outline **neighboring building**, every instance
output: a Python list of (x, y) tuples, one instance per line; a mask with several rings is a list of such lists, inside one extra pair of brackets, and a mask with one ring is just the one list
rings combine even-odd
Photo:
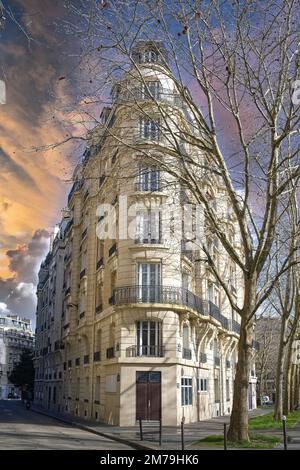
[[(48, 255), (41, 267), (38, 289), (35, 398), (43, 407), (117, 425), (134, 425), (137, 419), (157, 420), (161, 417), (164, 425), (178, 425), (183, 417), (189, 422), (231, 413), (233, 385), (237, 356), (236, 348), (239, 336), (239, 321), (199, 250), (181, 236), (182, 212), (170, 217), (174, 204), (180, 208), (191, 198), (175, 178), (165, 174), (145, 156), (143, 149), (152, 149), (162, 156), (161, 146), (169, 144), (161, 133), (157, 119), (147, 119), (139, 114), (140, 105), (151, 113), (151, 101), (147, 90), (134, 80), (135, 71), (131, 70), (113, 90), (113, 106), (102, 111), (102, 123), (91, 134), (90, 145), (74, 174), (75, 181), (68, 198), (68, 207)], [(166, 108), (171, 118), (185, 122), (190, 119), (182, 105), (169, 71), (160, 59), (165, 53), (161, 43), (142, 43), (132, 52), (139, 71), (148, 82), (152, 93)], [(217, 176), (211, 174), (201, 182), (209, 193), (216, 211), (223, 219), (223, 227), (239, 251), (237, 223), (226, 199), (226, 192)], [(206, 238), (210, 254), (220, 264), (232, 293), (238, 298), (243, 293), (239, 273), (214, 236), (209, 234), (203, 209), (200, 215), (202, 236)], [(127, 209), (124, 204), (125, 195), (130, 204), (144, 204), (144, 208), (138, 211), (133, 238), (112, 233), (109, 239), (102, 240), (95, 234), (110, 225), (106, 214), (96, 210), (100, 204), (110, 204), (116, 211), (111, 229), (120, 228)], [(256, 408), (255, 365), (249, 384), (249, 408)], [(164, 224), (171, 222), (172, 239), (165, 236)], [(200, 161), (204, 156), (192, 156)], [(170, 210), (161, 210), (163, 204)]]
[(0, 399), (8, 398), (10, 394), (15, 395), (19, 395), (19, 390), (15, 388), (15, 386), (9, 382), (8, 377), (14, 367), (19, 361), (21, 353), (25, 350), (28, 350), (34, 352), (34, 335), (31, 326), (31, 321), (26, 319), (22, 319), (18, 316), (14, 315), (8, 315), (0, 314)]
[(51, 249), (45, 260), (42, 264), (39, 273), (39, 280), (37, 288), (37, 298), (38, 296), (36, 328), (37, 334), (35, 357), (35, 397), (38, 401), (43, 400), (54, 405), (58, 404), (58, 411), (60, 411), (60, 406), (62, 399), (62, 389), (63, 379), (61, 366), (63, 361), (62, 348), (63, 350), (62, 333), (63, 311), (63, 299), (66, 292), (64, 280), (64, 273), (65, 265), (68, 261), (66, 251), (65, 235), (69, 228), (69, 220), (68, 213), (64, 211), (62, 220), (51, 241)]
[(256, 325), (255, 333), (261, 347), (256, 357), (257, 385), (257, 398), (261, 401), (263, 396), (268, 396), (271, 402), (275, 402), (276, 390), (276, 376), (277, 362), (279, 349), (281, 322), (281, 317), (274, 315), (272, 316), (263, 316), (257, 320)]

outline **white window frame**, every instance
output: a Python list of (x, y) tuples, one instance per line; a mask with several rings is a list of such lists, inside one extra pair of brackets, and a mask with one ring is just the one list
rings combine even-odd
[(158, 120), (146, 118), (141, 118), (140, 121), (140, 138), (147, 140), (154, 141), (159, 141), (160, 139), (160, 124)]
[(137, 219), (137, 241), (140, 243), (161, 243), (162, 233), (162, 215), (161, 211), (157, 210), (150, 209), (138, 212), (136, 217)]
[[(161, 346), (162, 328), (162, 321), (141, 320), (136, 322), (137, 347), (137, 356), (159, 356)], [(154, 331), (154, 344), (151, 344), (151, 324), (155, 324)], [(143, 342), (143, 332), (145, 331), (144, 326), (145, 322), (147, 325), (146, 331), (147, 335), (147, 340), (145, 345)], [(144, 349), (144, 348), (146, 348), (146, 355)]]
[(138, 179), (138, 183), (139, 191), (143, 191), (144, 192), (149, 191), (153, 192), (155, 191), (159, 191), (160, 187), (160, 170), (156, 167), (155, 166), (145, 167), (141, 166), (139, 169)]
[[(159, 262), (154, 263), (140, 262), (137, 265), (137, 285), (139, 286), (139, 290), (138, 295), (140, 300), (144, 302), (153, 302), (160, 293), (161, 279), (162, 278), (161, 271), (161, 263)], [(149, 289), (150, 286), (153, 289)]]
[(185, 376), (181, 377), (181, 406), (192, 406), (193, 404), (193, 382), (192, 377), (188, 376)]
[(206, 377), (201, 377), (197, 379), (197, 389), (198, 393), (207, 393), (208, 391), (208, 378)]

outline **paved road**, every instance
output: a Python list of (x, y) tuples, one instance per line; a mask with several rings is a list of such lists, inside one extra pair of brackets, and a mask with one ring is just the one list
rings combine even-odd
[(126, 450), (124, 449), (133, 450), (125, 445), (68, 425), (47, 417), (25, 409), (20, 401), (10, 400), (0, 400), (0, 450), (26, 449), (37, 450), (73, 450)]

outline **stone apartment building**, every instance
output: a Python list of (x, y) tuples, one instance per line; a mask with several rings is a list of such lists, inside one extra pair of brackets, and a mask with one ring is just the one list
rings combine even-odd
[(2, 314), (0, 316), (0, 399), (5, 399), (11, 396), (19, 395), (19, 391), (13, 384), (9, 382), (8, 376), (12, 371), (14, 367), (19, 361), (21, 353), (25, 350), (28, 350), (34, 352), (34, 334), (31, 327), (31, 321), (27, 319), (23, 319), (16, 315), (6, 314), (8, 315)]
[[(131, 52), (135, 65), (112, 90), (112, 106), (102, 110), (102, 123), (91, 133), (89, 146), (74, 173), (74, 184), (68, 196), (68, 203), (47, 257), (41, 266), (38, 289), (35, 400), (45, 408), (118, 425), (134, 425), (137, 419), (154, 420), (162, 419), (163, 425), (178, 425), (183, 417), (190, 422), (230, 413), (237, 356), (236, 348), (239, 336), (239, 320), (231, 308), (225, 294), (212, 274), (198, 247), (182, 234), (182, 225), (192, 218), (184, 216), (189, 195), (176, 179), (163, 171), (146, 156), (149, 149), (162, 156), (161, 148), (169, 142), (161, 131), (157, 117), (151, 119), (151, 103), (149, 91), (166, 109), (173, 125), (174, 120), (187, 124), (190, 118), (184, 108), (166, 64), (167, 56), (161, 43), (142, 42)], [(232, 293), (238, 298), (242, 291), (237, 267), (232, 264), (217, 239), (209, 234), (205, 222), (204, 210), (200, 210), (199, 216), (201, 237), (206, 237), (209, 252), (220, 265)], [(201, 182), (209, 192), (223, 221), (223, 226), (239, 249), (237, 225), (219, 180), (212, 174)], [(249, 408), (256, 408), (255, 368), (253, 364), (249, 385)], [(148, 90), (139, 82), (139, 74), (148, 82)], [(192, 155), (196, 159), (204, 156)]]

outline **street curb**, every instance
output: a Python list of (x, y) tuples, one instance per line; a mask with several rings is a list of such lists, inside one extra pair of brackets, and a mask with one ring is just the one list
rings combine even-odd
[(154, 451), (159, 449), (149, 446), (142, 444), (137, 443), (137, 442), (122, 438), (109, 433), (105, 433), (100, 431), (94, 430), (94, 429), (76, 422), (74, 421), (68, 420), (64, 418), (49, 414), (46, 412), (31, 407), (31, 411), (49, 417), (53, 419), (89, 432), (111, 440), (113, 440), (122, 444), (128, 445), (132, 447), (137, 450), (148, 450)]

